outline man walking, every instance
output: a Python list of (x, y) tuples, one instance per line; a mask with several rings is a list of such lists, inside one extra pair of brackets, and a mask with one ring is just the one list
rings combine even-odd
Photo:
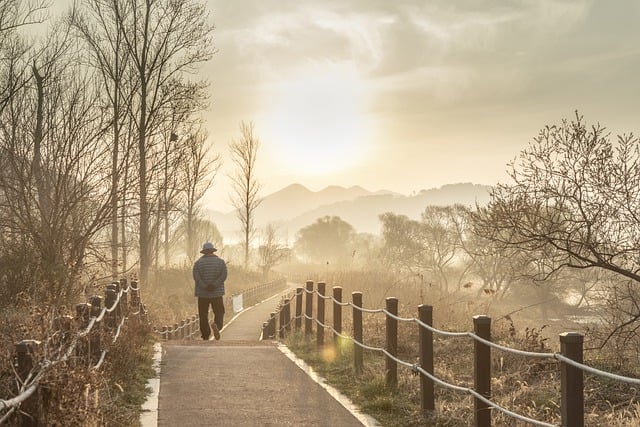
[[(224, 283), (227, 277), (227, 269), (225, 261), (214, 254), (217, 250), (211, 242), (205, 242), (200, 253), (204, 254), (194, 263), (193, 270), (193, 276), (195, 284), (195, 295), (198, 299), (198, 309), (201, 335), (204, 340), (209, 340), (212, 332), (216, 340), (220, 340), (220, 330), (222, 329), (225, 310), (224, 306), (223, 297), (225, 293)], [(214, 315), (214, 319), (210, 325), (208, 319), (209, 307), (211, 305)]]

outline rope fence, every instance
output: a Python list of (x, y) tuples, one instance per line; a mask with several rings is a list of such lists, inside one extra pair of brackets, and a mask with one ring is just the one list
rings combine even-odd
[[(80, 303), (75, 306), (76, 316), (61, 316), (53, 320), (52, 332), (46, 341), (23, 340), (15, 344), (16, 359), (15, 366), (17, 376), (19, 381), (16, 396), (0, 400), (0, 425), (8, 420), (17, 409), (21, 411), (21, 425), (37, 425), (40, 418), (38, 389), (41, 381), (55, 366), (65, 362), (71, 370), (74, 366), (85, 366), (92, 370), (100, 370), (110, 350), (117, 342), (125, 322), (129, 319), (134, 325), (148, 327), (149, 320), (146, 308), (141, 302), (137, 280), (129, 283), (124, 279), (106, 285), (104, 298), (100, 296), (92, 296), (87, 303)], [(51, 357), (37, 357), (45, 350), (50, 351)]]
[[(333, 334), (334, 344), (338, 345), (338, 340), (349, 340), (354, 344), (353, 359), (355, 371), (363, 372), (363, 350), (381, 353), (385, 359), (385, 377), (388, 386), (397, 386), (397, 365), (401, 366), (420, 376), (420, 389), (421, 409), (424, 415), (435, 409), (434, 385), (471, 395), (474, 401), (474, 426), (486, 427), (491, 425), (491, 408), (499, 411), (509, 417), (532, 425), (549, 427), (554, 425), (518, 414), (491, 400), (491, 350), (493, 349), (523, 357), (545, 359), (558, 362), (561, 382), (560, 411), (561, 425), (568, 427), (584, 427), (584, 372), (633, 385), (640, 385), (640, 379), (623, 376), (600, 370), (583, 364), (583, 335), (575, 332), (566, 332), (559, 335), (561, 352), (549, 353), (525, 351), (504, 346), (491, 341), (491, 318), (484, 315), (473, 316), (474, 330), (465, 332), (444, 331), (433, 327), (433, 307), (422, 304), (418, 306), (418, 317), (407, 318), (398, 316), (398, 298), (390, 297), (385, 300), (385, 308), (369, 309), (362, 307), (362, 292), (352, 292), (352, 302), (342, 302), (342, 287), (333, 287), (331, 296), (326, 294), (326, 283), (318, 282), (314, 290), (314, 281), (306, 281), (305, 287), (298, 287), (292, 295), (285, 297), (277, 309), (263, 325), (263, 339), (285, 338), (293, 328), (310, 339), (313, 334), (313, 325), (316, 325), (316, 345), (321, 348), (325, 343), (325, 330)], [(434, 375), (434, 334), (456, 338), (469, 338), (473, 340), (474, 383), (472, 388), (446, 382)], [(413, 363), (402, 360), (398, 357), (398, 326), (399, 322), (416, 324), (419, 329), (419, 363)], [(365, 344), (363, 337), (362, 313), (385, 314), (385, 347), (376, 347)], [(352, 307), (352, 336), (342, 333), (342, 307)], [(325, 305), (327, 301), (332, 303), (333, 310), (332, 325), (325, 323)], [(313, 314), (314, 296), (316, 309)], [(296, 312), (292, 316), (292, 304)]]

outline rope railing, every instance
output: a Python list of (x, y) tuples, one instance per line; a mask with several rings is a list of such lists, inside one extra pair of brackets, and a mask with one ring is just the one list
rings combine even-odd
[[(0, 413), (4, 413), (0, 419), (0, 424), (8, 420), (18, 408), (23, 413), (23, 421), (37, 419), (39, 415), (38, 402), (31, 402), (38, 397), (33, 395), (39, 388), (41, 380), (58, 364), (71, 361), (75, 364), (82, 360), (93, 370), (99, 370), (104, 362), (110, 347), (116, 344), (127, 319), (138, 319), (143, 316), (143, 325), (149, 325), (145, 306), (141, 303), (137, 281), (128, 282), (125, 278), (107, 285), (105, 290), (104, 307), (102, 304), (103, 298), (99, 296), (90, 297), (90, 302), (76, 304), (76, 317), (64, 316), (56, 318), (53, 323), (54, 330), (44, 343), (34, 340), (22, 340), (16, 344), (16, 371), (20, 385), (15, 397), (0, 399)], [(37, 360), (36, 355), (41, 347), (58, 349), (52, 352), (53, 357)], [(112, 336), (110, 342), (103, 348), (101, 341), (103, 331), (111, 332)], [(33, 413), (27, 414), (24, 406), (28, 406)], [(74, 323), (78, 326), (74, 333)], [(98, 330), (98, 326), (102, 326), (102, 330)]]
[[(549, 353), (526, 351), (505, 346), (491, 341), (490, 327), (491, 319), (487, 316), (474, 316), (474, 331), (456, 332), (440, 330), (432, 326), (432, 307), (424, 305), (418, 306), (419, 318), (398, 316), (398, 301), (394, 298), (387, 298), (386, 308), (370, 309), (362, 307), (362, 292), (353, 292), (351, 302), (342, 302), (342, 288), (333, 287), (333, 295), (325, 295), (325, 282), (318, 282), (315, 290), (313, 281), (307, 281), (304, 287), (297, 288), (293, 294), (288, 296), (263, 326), (263, 337), (275, 338), (276, 331), (282, 340), (293, 324), (301, 332), (304, 319), (304, 335), (310, 337), (314, 323), (316, 327), (316, 342), (319, 347), (324, 346), (324, 331), (330, 331), (335, 339), (349, 340), (355, 344), (353, 354), (356, 371), (362, 371), (362, 350), (377, 352), (385, 356), (387, 383), (394, 386), (397, 382), (397, 365), (402, 366), (421, 376), (421, 407), (425, 414), (435, 409), (433, 384), (474, 396), (474, 426), (491, 426), (491, 407), (507, 416), (533, 425), (549, 427), (554, 425), (533, 419), (514, 412), (491, 400), (491, 349), (523, 357), (553, 360), (558, 362), (561, 373), (561, 397), (560, 414), (563, 426), (582, 426), (584, 421), (584, 400), (583, 371), (612, 380), (640, 386), (640, 379), (628, 377), (600, 370), (582, 363), (582, 353), (583, 335), (576, 333), (560, 334), (561, 352)], [(471, 338), (474, 342), (474, 387), (467, 387), (446, 382), (433, 374), (433, 334), (458, 338)], [(420, 363), (410, 363), (399, 358), (397, 352), (397, 331), (399, 322), (416, 324), (419, 329)], [(377, 347), (365, 344), (362, 332), (362, 313), (384, 313), (386, 320), (386, 347)], [(342, 307), (351, 306), (353, 315), (353, 336), (342, 333)], [(331, 301), (333, 306), (333, 325), (324, 322), (325, 301)], [(280, 328), (274, 327), (278, 313), (280, 318)], [(313, 314), (313, 297), (316, 297), (316, 315)], [(291, 309), (294, 299), (296, 315), (292, 316)]]

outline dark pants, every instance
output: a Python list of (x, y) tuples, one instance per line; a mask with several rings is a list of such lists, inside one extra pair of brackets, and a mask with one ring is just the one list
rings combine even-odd
[(211, 329), (209, 325), (208, 315), (209, 313), (209, 306), (211, 306), (214, 314), (214, 321), (219, 330), (222, 330), (225, 310), (224, 306), (223, 297), (214, 297), (212, 298), (198, 298), (198, 308), (199, 320), (201, 335), (204, 340), (208, 339), (211, 333)]

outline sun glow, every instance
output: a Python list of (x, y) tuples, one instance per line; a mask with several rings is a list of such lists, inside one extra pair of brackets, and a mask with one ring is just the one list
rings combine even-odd
[(352, 66), (344, 65), (323, 65), (314, 67), (276, 86), (273, 98), (269, 100), (270, 107), (265, 126), (269, 142), (277, 152), (277, 158), (284, 168), (297, 173), (324, 174), (341, 171), (363, 160), (366, 153), (366, 139), (367, 127), (365, 109), (365, 91), (361, 80)]

